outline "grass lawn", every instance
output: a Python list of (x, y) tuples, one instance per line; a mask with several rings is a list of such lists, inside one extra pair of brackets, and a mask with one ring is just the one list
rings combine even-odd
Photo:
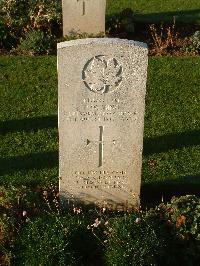
[[(171, 204), (144, 212), (145, 208), (161, 202), (161, 196), (166, 202), (173, 196), (192, 194), (200, 195), (200, 95), (199, 91), (200, 77), (200, 57), (150, 57), (149, 62), (147, 88), (142, 175), (141, 204), (144, 210), (129, 214), (125, 213), (124, 217), (119, 214), (115, 216), (102, 212), (100, 215), (96, 209), (85, 213), (75, 209), (64, 212), (60, 210), (57, 196), (58, 178), (57, 78), (56, 56), (40, 56), (36, 57), (16, 56), (0, 56), (0, 265), (79, 265), (197, 265), (199, 261), (199, 199), (191, 196), (174, 199)], [(107, 0), (107, 17), (112, 16), (127, 8), (133, 8), (136, 22), (152, 23), (171, 22), (175, 15), (177, 22), (183, 22), (187, 25), (191, 23), (200, 25), (200, 0)], [(95, 226), (99, 221), (97, 215), (101, 220), (101, 226), (93, 231)]]
[[(186, 58), (158, 57), (149, 59), (145, 125), (142, 183), (142, 190), (144, 197), (148, 200), (163, 193), (169, 195), (174, 193), (187, 194), (199, 191), (200, 185), (200, 107), (199, 103), (200, 99), (199, 87), (200, 81), (199, 71), (200, 67), (200, 57)], [(39, 186), (48, 187), (50, 183), (58, 184), (58, 143), (57, 120), (57, 86), (56, 57), (45, 56), (41, 57), (5, 56), (0, 58), (0, 135), (0, 185), (6, 185), (34, 187)]]
[(135, 19), (139, 21), (147, 22), (151, 23), (153, 22), (168, 21), (172, 21), (173, 16), (176, 16), (178, 21), (186, 23), (200, 23), (200, 0), (175, 0), (177, 1), (171, 0), (107, 0), (107, 14), (110, 15), (117, 13), (126, 8), (131, 8), (135, 13)]

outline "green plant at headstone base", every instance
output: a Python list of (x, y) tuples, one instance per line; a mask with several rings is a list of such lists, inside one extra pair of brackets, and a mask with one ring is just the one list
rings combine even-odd
[(191, 237), (198, 241), (200, 241), (200, 199), (197, 197), (193, 195), (187, 195), (189, 196), (184, 196), (177, 198), (176, 197), (172, 198), (171, 202), (167, 204), (161, 204), (157, 207), (155, 208), (154, 213), (155, 214), (159, 214), (162, 219), (163, 220), (167, 221), (171, 221), (172, 226), (173, 224), (173, 229), (176, 234), (180, 239), (187, 240)]
[(55, 48), (55, 41), (53, 37), (46, 35), (43, 31), (37, 30), (33, 30), (29, 32), (24, 40), (22, 40), (20, 45), (19, 46), (20, 50), (21, 50), (26, 53), (28, 53), (32, 55), (39, 54), (48, 54), (52, 52)]
[(87, 265), (92, 261), (94, 262), (100, 251), (100, 244), (92, 233), (87, 229), (88, 221), (83, 215), (72, 214), (60, 215), (56, 213), (47, 214), (33, 219), (28, 219), (26, 224), (21, 229), (15, 244), (16, 248), (15, 255), (16, 253), (15, 260), (16, 265), (39, 265), (43, 266), (50, 265), (54, 266), (55, 265), (61, 266), (70, 265)]
[(0, 265), (7, 266), (13, 265), (14, 255), (14, 244), (18, 229), (24, 221), (26, 217), (25, 216), (26, 212), (32, 211), (32, 214), (35, 208), (35, 204), (39, 204), (39, 196), (36, 192), (31, 190), (24, 186), (17, 188), (13, 186), (5, 187), (0, 185)]
[[(9, 193), (4, 187), (0, 191), (0, 209), (2, 213), (0, 221), (0, 232), (3, 232), (3, 238), (0, 237), (0, 254), (4, 260), (9, 261), (12, 259), (13, 265), (56, 265), (80, 265), (93, 265), (102, 258), (102, 254), (105, 245), (107, 249), (105, 259), (106, 265), (158, 265), (169, 266), (173, 265), (196, 266), (200, 260), (200, 198), (193, 196), (186, 196), (178, 198), (173, 198), (171, 202), (167, 204), (162, 203), (153, 209), (146, 211), (138, 210), (132, 213), (118, 214), (111, 213), (106, 211), (102, 213), (89, 209), (84, 211), (79, 208), (73, 208), (73, 214), (70, 212), (64, 213), (59, 207), (57, 198), (52, 197), (57, 191), (49, 192), (43, 191), (43, 198), (46, 203), (38, 202), (29, 190), (24, 187), (22, 191), (14, 189)], [(17, 219), (19, 231), (13, 235), (16, 222), (12, 222)], [(92, 225), (90, 221), (99, 216)], [(28, 211), (22, 216), (22, 210)], [(17, 237), (17, 241), (13, 241), (13, 237)], [(37, 211), (33, 212), (36, 207)], [(33, 218), (36, 214), (37, 218)]]
[(149, 219), (145, 219), (140, 213), (136, 214), (134, 213), (121, 218), (115, 219), (108, 230), (108, 247), (106, 253), (106, 261), (108, 265), (114, 265), (118, 266), (125, 265), (157, 265), (156, 255), (160, 253), (163, 246), (163, 239), (158, 235), (157, 235), (155, 230), (156, 226), (159, 228), (158, 222), (157, 225)]
[(27, 225), (22, 228), (21, 229), (16, 243), (16, 247), (19, 246), (19, 251), (17, 248), (15, 263), (19, 265), (42, 265), (40, 266), (49, 265), (73, 265), (74, 260), (72, 252), (69, 247), (69, 243), (67, 238), (69, 229), (67, 224), (65, 224), (59, 218), (46, 216), (44, 217), (36, 218), (35, 220), (27, 222)]
[[(56, 260), (60, 263), (56, 265), (68, 265), (71, 255), (73, 260), (82, 265), (88, 265), (88, 263), (101, 260), (102, 254), (102, 245), (95, 236), (102, 234), (101, 230), (94, 236), (90, 230), (88, 230), (88, 226), (96, 215), (96, 211), (83, 212), (81, 208), (65, 209), (67, 210), (62, 209), (59, 200), (56, 188), (51, 183), (51, 189), (48, 190), (39, 188), (35, 190), (31, 190), (30, 188), (23, 186), (19, 188), (11, 187), (0, 187), (0, 214), (2, 212), (8, 220), (12, 219), (17, 222), (17, 226), (11, 224), (11, 233), (14, 227), (15, 234), (12, 236), (16, 239), (13, 243), (13, 247), (5, 251), (13, 260), (14, 265), (54, 265), (52, 261)], [(36, 252), (41, 249), (43, 251), (37, 260), (35, 257)], [(59, 254), (57, 247), (57, 242), (61, 243), (59, 249), (63, 246), (64, 252), (62, 249)], [(61, 257), (61, 261), (57, 260), (57, 256)]]
[(171, 203), (167, 204), (161, 204), (154, 209), (138, 213), (129, 214), (122, 218), (114, 219), (107, 231), (108, 237), (108, 243), (106, 254), (106, 259), (107, 265), (134, 265), (132, 266), (141, 265), (158, 265), (169, 266), (173, 265), (196, 266), (200, 260), (200, 198), (193, 196), (185, 196), (172, 199)]

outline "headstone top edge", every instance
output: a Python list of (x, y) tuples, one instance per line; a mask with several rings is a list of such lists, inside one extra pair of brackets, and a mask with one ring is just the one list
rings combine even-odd
[(62, 49), (68, 47), (82, 45), (103, 44), (101, 45), (106, 44), (126, 44), (134, 46), (137, 46), (141, 48), (149, 50), (147, 44), (142, 42), (130, 40), (125, 39), (113, 38), (87, 38), (85, 39), (78, 39), (69, 41), (61, 42), (57, 44), (57, 49)]

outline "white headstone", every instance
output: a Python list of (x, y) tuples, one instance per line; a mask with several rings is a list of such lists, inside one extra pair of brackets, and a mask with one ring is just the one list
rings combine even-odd
[(127, 40), (104, 38), (106, 39), (87, 39), (58, 43), (58, 71), (59, 93), (59, 158), (60, 192), (63, 199), (74, 201), (78, 203), (82, 202), (87, 204), (92, 203), (100, 206), (105, 205), (113, 209), (124, 209), (136, 206), (139, 201), (141, 177), (145, 99), (148, 57), (146, 44)]
[(98, 34), (102, 32), (104, 33), (105, 31), (105, 20), (106, 4), (106, 0), (62, 0), (63, 18), (63, 35), (70, 35), (74, 33), (79, 33)]

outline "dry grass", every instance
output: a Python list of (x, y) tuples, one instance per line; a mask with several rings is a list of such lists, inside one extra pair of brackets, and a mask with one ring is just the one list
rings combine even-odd
[(176, 45), (178, 34), (176, 33), (175, 26), (175, 17), (171, 26), (165, 27), (161, 24), (160, 28), (157, 27), (153, 24), (150, 25), (150, 33), (153, 41), (154, 51), (157, 54), (164, 54), (168, 51), (174, 48)]

